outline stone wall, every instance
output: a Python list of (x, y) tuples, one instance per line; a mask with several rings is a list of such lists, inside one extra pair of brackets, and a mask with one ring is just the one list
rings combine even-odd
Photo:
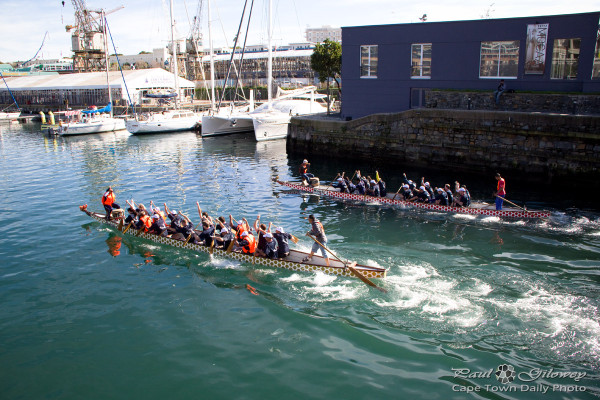
[(439, 165), (459, 171), (480, 171), (487, 174), (498, 169), (525, 174), (533, 180), (543, 180), (547, 182), (593, 178), (596, 186), (600, 176), (600, 116), (577, 116), (504, 112), (421, 109), (392, 114), (377, 114), (350, 121), (313, 117), (295, 117), (289, 126), (288, 149), (306, 154), (337, 155), (350, 158), (375, 159), (385, 162), (419, 166)]
[(600, 95), (588, 94), (559, 94), (525, 93), (516, 92), (512, 93), (504, 92), (500, 97), (499, 104), (495, 103), (493, 92), (469, 92), (434, 90), (428, 90), (425, 94), (425, 107), (441, 109), (469, 109), (469, 98), (472, 110), (483, 110), (529, 112), (547, 112), (566, 114), (600, 115)]

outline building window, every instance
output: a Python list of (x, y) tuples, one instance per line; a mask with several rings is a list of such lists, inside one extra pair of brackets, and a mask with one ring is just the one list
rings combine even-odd
[(427, 79), (431, 78), (432, 45), (430, 43), (426, 44), (412, 44), (411, 55), (411, 79)]
[(593, 67), (592, 72), (592, 79), (600, 79), (600, 21), (599, 23), (599, 27), (597, 33), (597, 37), (594, 55)]
[(480, 78), (517, 78), (519, 54), (519, 40), (515, 41), (481, 42), (480, 59)]
[(578, 67), (578, 60), (580, 52), (580, 39), (554, 39), (551, 72), (551, 79), (576, 79)]
[(378, 53), (378, 45), (370, 45), (368, 46), (361, 46), (360, 73), (361, 78), (377, 78)]

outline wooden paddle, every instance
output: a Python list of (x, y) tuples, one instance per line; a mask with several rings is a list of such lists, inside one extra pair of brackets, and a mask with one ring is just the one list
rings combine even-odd
[[(531, 212), (525, 208), (519, 206), (513, 202), (504, 198), (503, 197), (503, 201), (505, 201), (517, 207), (518, 208), (527, 212)], [(500, 197), (496, 194), (494, 194), (495, 197)]]
[(347, 268), (357, 277), (369, 286), (373, 287), (384, 293), (388, 292), (386, 289), (378, 286), (357, 270), (353, 267), (356, 265), (356, 262), (350, 263), (342, 261), (339, 257), (321, 243), (313, 236), (309, 234), (308, 236), (312, 239), (338, 260), (344, 264), (345, 268)]
[(122, 232), (124, 234), (129, 230), (133, 223), (133, 221), (131, 221), (128, 225)]
[(122, 231), (123, 230), (124, 220), (122, 217), (119, 222), (118, 229), (120, 231)]
[(335, 178), (334, 178), (325, 190), (328, 191), (331, 186), (332, 188), (332, 186), (335, 181), (340, 175), (338, 172)]
[(393, 200), (395, 200), (396, 197), (399, 193), (403, 186), (402, 184), (396, 193), (395, 193), (392, 199)]

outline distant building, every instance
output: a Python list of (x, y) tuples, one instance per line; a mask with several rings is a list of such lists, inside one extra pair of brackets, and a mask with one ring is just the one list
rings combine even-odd
[(11, 77), (39, 75), (56, 75), (59, 73), (51, 71), (45, 71), (39, 68), (39, 65), (32, 65), (24, 67), (18, 68), (14, 68), (9, 64), (0, 64), (0, 71), (3, 77)]
[[(273, 77), (276, 83), (282, 86), (288, 87), (314, 84), (315, 74), (311, 67), (310, 58), (314, 50), (314, 45), (310, 43), (293, 43), (288, 45), (275, 48), (272, 53), (273, 59)], [(242, 51), (237, 49), (233, 58), (237, 68), (231, 70), (229, 80), (226, 86), (235, 86), (236, 72), (241, 70), (240, 74), (243, 84), (252, 86), (265, 85), (267, 80), (268, 46), (264, 45), (247, 46), (243, 56), (243, 64), (240, 70), (239, 63), (242, 57)], [(217, 85), (222, 86), (227, 74), (231, 57), (231, 49), (222, 48), (214, 55), (215, 73), (215, 78)], [(209, 52), (205, 49), (205, 54), (202, 59), (206, 79), (209, 80), (210, 62)]]
[[(169, 50), (166, 48), (161, 48), (153, 49), (152, 53), (129, 55), (119, 55), (118, 59), (121, 65), (128, 64), (131, 66), (135, 66), (146, 65), (150, 68), (165, 68), (165, 65), (168, 65), (168, 62), (171, 58)], [(112, 54), (109, 58), (109, 64), (113, 70), (117, 64), (117, 57)], [(167, 61), (167, 64), (164, 62)]]
[(505, 80), (507, 88), (519, 91), (546, 91), (591, 93), (600, 91), (600, 45), (599, 26), (600, 12), (577, 14), (480, 20), (350, 27), (343, 27), (342, 62), (342, 77), (344, 84), (342, 99), (342, 117), (355, 118), (377, 113), (397, 112), (424, 106), (425, 92), (432, 89), (471, 90), (485, 90), (492, 94), (501, 79)]
[(334, 28), (330, 26), (326, 25), (319, 28), (306, 28), (306, 41), (314, 43), (320, 43), (328, 39), (332, 41), (338, 42), (342, 42), (342, 28)]
[(45, 60), (41, 59), (31, 60), (26, 63), (21, 67), (33, 67), (39, 70), (47, 72), (69, 73), (73, 72), (73, 60), (70, 58), (63, 58), (59, 59), (47, 59)]

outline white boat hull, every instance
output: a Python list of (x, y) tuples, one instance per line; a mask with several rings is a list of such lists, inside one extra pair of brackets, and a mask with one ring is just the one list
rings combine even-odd
[(193, 130), (201, 120), (198, 116), (194, 115), (193, 117), (178, 118), (174, 119), (154, 120), (141, 121), (137, 120), (127, 120), (126, 125), (126, 129), (131, 133), (135, 135), (143, 134), (166, 133)]
[(286, 138), (288, 133), (288, 127), (291, 117), (292, 116), (276, 112), (274, 113), (257, 114), (253, 115), (253, 122), (256, 141), (262, 141)]
[(18, 120), (16, 119), (20, 116), (20, 112), (0, 112), (0, 121), (9, 121)]
[(206, 116), (202, 117), (202, 130), (201, 134), (203, 137), (223, 135), (247, 132), (252, 132), (254, 129), (252, 118), (247, 115), (234, 116), (234, 115), (229, 117), (225, 116)]
[(125, 129), (125, 121), (120, 118), (105, 118), (88, 122), (70, 123), (60, 126), (57, 133), (62, 136), (74, 135), (89, 134), (116, 131)]

